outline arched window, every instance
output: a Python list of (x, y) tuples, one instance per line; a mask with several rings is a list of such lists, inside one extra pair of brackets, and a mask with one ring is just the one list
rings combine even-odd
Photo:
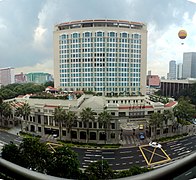
[(141, 37), (142, 36), (138, 33), (134, 33), (133, 35), (132, 33), (132, 38), (136, 39), (140, 39)]
[(84, 32), (83, 35), (83, 37), (91, 37), (92, 35), (92, 33), (90, 32)]
[(99, 31), (95, 33), (95, 36), (102, 37), (104, 36), (104, 32), (100, 31)]
[(61, 39), (59, 40), (63, 40), (68, 39), (68, 35), (66, 34), (61, 34), (59, 38)]
[(117, 33), (113, 32), (109, 32), (108, 35), (110, 37), (116, 37), (117, 35)]
[(74, 33), (70, 36), (73, 38), (79, 38), (80, 36), (80, 34), (78, 33)]
[(126, 32), (122, 32), (124, 33), (120, 33), (120, 37), (123, 38), (128, 38), (128, 33)]

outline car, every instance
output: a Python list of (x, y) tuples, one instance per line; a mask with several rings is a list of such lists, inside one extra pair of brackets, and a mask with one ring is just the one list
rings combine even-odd
[(162, 145), (156, 142), (151, 142), (150, 141), (149, 146), (156, 148), (162, 148)]
[(53, 134), (53, 137), (56, 138), (59, 136), (57, 134)]
[(139, 134), (139, 138), (140, 140), (144, 140), (145, 139), (145, 135), (144, 132), (140, 132)]
[(139, 125), (139, 130), (143, 130), (144, 129), (144, 125), (142, 124)]

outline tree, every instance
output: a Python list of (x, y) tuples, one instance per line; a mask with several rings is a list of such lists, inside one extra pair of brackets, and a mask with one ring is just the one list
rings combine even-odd
[(30, 116), (31, 110), (31, 109), (28, 103), (24, 103), (23, 105), (16, 108), (15, 114), (16, 116), (20, 116), (23, 118), (20, 118), (21, 122), (21, 131), (22, 129), (22, 119), (27, 121), (28, 119), (29, 114)]
[(77, 117), (75, 113), (70, 111), (68, 111), (65, 115), (65, 122), (67, 129), (67, 130), (70, 135), (71, 143), (72, 141), (72, 139), (71, 130), (74, 124), (74, 123), (77, 119)]
[(98, 122), (103, 124), (103, 125), (105, 132), (105, 143), (106, 145), (107, 137), (107, 131), (108, 131), (110, 127), (111, 117), (112, 119), (111, 115), (112, 114), (110, 114), (106, 111), (104, 111), (100, 113), (98, 118)]
[(179, 99), (178, 104), (174, 107), (173, 112), (174, 110), (174, 114), (177, 119), (178, 122), (182, 124), (182, 121), (181, 120), (189, 121), (190, 122), (194, 116), (196, 112), (195, 111), (191, 104), (188, 102), (190, 101), (184, 98), (180, 98), (182, 99)]
[(8, 124), (8, 120), (12, 115), (12, 109), (9, 103), (5, 102), (4, 102), (0, 105), (1, 117), (2, 121), (4, 121), (4, 125), (7, 126)]
[(54, 115), (54, 119), (57, 123), (58, 121), (59, 131), (59, 137), (61, 141), (62, 138), (62, 124), (65, 119), (66, 112), (65, 111), (63, 108), (58, 106), (59, 107), (55, 108)]
[(158, 112), (153, 112), (155, 113), (151, 114), (149, 122), (150, 127), (154, 129), (155, 130), (153, 130), (155, 134), (154, 133), (155, 139), (156, 140), (157, 131), (157, 127), (160, 126), (162, 126), (162, 115)]
[(82, 113), (81, 111), (80, 115), (83, 122), (86, 126), (87, 130), (87, 143), (89, 139), (89, 123), (90, 121), (94, 121), (95, 119), (94, 114), (95, 114), (93, 110), (91, 108), (87, 107), (88, 108), (82, 109)]
[(80, 173), (79, 168), (79, 161), (77, 158), (77, 154), (72, 150), (69, 147), (65, 146), (61, 146), (63, 147), (58, 147), (54, 153), (53, 152), (52, 158), (51, 158), (49, 163), (48, 164), (48, 168), (47, 170), (48, 174), (55, 176), (67, 178), (70, 178), (77, 179)]
[(173, 125), (174, 118), (175, 119), (173, 111), (168, 110), (164, 110), (162, 116), (163, 120), (165, 123), (167, 130), (167, 135), (168, 133), (168, 122), (172, 122)]
[(87, 174), (88, 179), (92, 179), (96, 180), (103, 179), (112, 179), (114, 175), (113, 172), (113, 171), (110, 167), (107, 161), (105, 160), (99, 160), (99, 161), (91, 163), (90, 164), (85, 171), (86, 176)]
[(49, 86), (54, 87), (54, 81), (49, 81), (45, 83), (44, 82), (44, 87), (48, 87)]
[(20, 164), (20, 152), (18, 147), (14, 144), (12, 143), (14, 142), (10, 142), (9, 144), (4, 145), (3, 149), (2, 150), (2, 158), (7, 160), (16, 164)]
[(39, 139), (34, 137), (35, 138), (24, 138), (22, 143), (20, 144), (19, 148), (21, 161), (20, 165), (26, 168), (30, 169), (44, 173), (48, 171), (46, 171), (47, 168), (49, 159), (51, 159), (51, 153), (48, 149), (46, 145), (46, 144), (40, 142)]

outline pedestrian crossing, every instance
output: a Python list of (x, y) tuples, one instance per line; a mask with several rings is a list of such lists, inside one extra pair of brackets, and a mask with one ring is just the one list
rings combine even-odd
[(126, 146), (127, 145), (132, 146), (136, 146), (148, 143), (148, 140), (147, 139), (143, 140), (141, 140), (137, 137), (132, 135), (123, 135), (122, 138), (122, 143), (121, 144)]

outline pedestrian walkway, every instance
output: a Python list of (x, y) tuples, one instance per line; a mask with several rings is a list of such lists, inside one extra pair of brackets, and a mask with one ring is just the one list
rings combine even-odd
[(122, 140), (121, 144), (126, 147), (129, 146), (137, 146), (145, 144), (148, 144), (151, 140), (147, 137), (146, 136), (145, 140), (141, 140), (135, 135), (130, 135), (124, 134), (126, 135), (122, 135)]
[(19, 135), (20, 130), (21, 132), (21, 127), (17, 126), (12, 128), (6, 131), (8, 132), (8, 133), (16, 135)]

